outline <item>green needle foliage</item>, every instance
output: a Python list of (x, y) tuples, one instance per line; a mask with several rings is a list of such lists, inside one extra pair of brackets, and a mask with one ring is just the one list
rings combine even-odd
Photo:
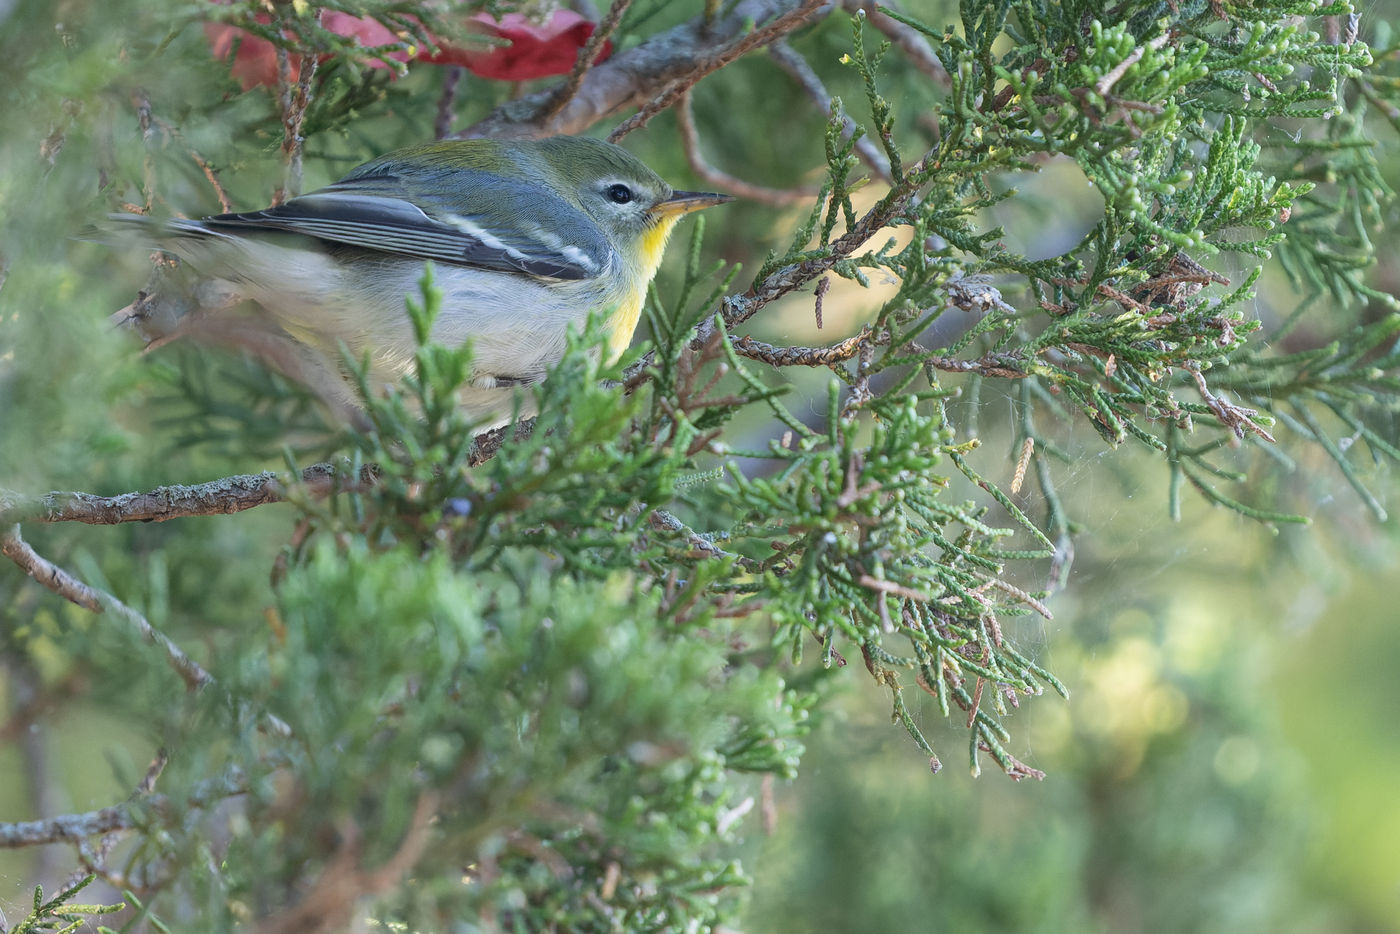
[[(179, 433), (178, 468), (201, 470), (281, 444), (297, 478), (307, 449), (335, 450), (334, 489), (286, 481), (297, 527), (235, 561), (206, 541), (208, 563), (247, 564), (226, 612), (166, 579), (184, 541), (175, 531), (130, 531), (150, 577), (120, 595), (191, 641), (213, 681), (188, 696), (147, 645), (24, 603), (10, 610), (5, 652), (29, 659), (60, 655), (169, 757), (159, 799), (124, 805), (132, 843), (112, 873), (140, 892), (138, 924), (224, 931), (259, 918), (269, 931), (338, 929), (361, 917), (401, 930), (714, 930), (734, 920), (746, 878), (732, 848), (768, 777), (795, 778), (810, 718), (858, 666), (888, 695), (892, 720), (936, 772), (951, 745), (975, 775), (987, 761), (1016, 780), (1044, 774), (1013, 755), (1013, 713), (1024, 699), (1069, 692), (1026, 643), (1069, 573), (1077, 528), (1054, 486), (1076, 429), (1096, 447), (1140, 446), (1166, 465), (1165, 508), (1179, 514), (1181, 488), (1267, 524), (1307, 521), (1286, 490), (1261, 491), (1253, 478), (1291, 470), (1301, 444), (1318, 447), (1379, 520), (1386, 514), (1361, 455), (1393, 463), (1400, 378), (1396, 300), (1366, 281), (1392, 194), (1377, 161), (1375, 135), (1400, 108), (1397, 47), (1384, 32), (1375, 51), (1354, 36), (1347, 2), (964, 2), (949, 26), (915, 3), (879, 13), (900, 28), (898, 52), (864, 13), (835, 12), (789, 37), (797, 51), (840, 48), (821, 76), (840, 89), (805, 126), (818, 188), (753, 273), (710, 257), (716, 243), (756, 238), (733, 222), (718, 239), (699, 222), (646, 302), (649, 341), (608, 363), (600, 320), (574, 336), (560, 366), (518, 398), (534, 421), (480, 435), (455, 402), (471, 378), (472, 351), (428, 342), (442, 300), (429, 273), (406, 305), (419, 339), (413, 374), (385, 394), (360, 381), (367, 430), (306, 429), (315, 411), (286, 384), (249, 373), (157, 362), (143, 386), (115, 391), (136, 412), (149, 392)], [(286, 152), (284, 183), (387, 149), (399, 121), (426, 137), (440, 102), (399, 58), (453, 34), (455, 20), (419, 3), (242, 3), (180, 8), (163, 39), (131, 39), (136, 62), (117, 79), (88, 62), (69, 79), (41, 70), (19, 106), (31, 115), (87, 86), (102, 116), (65, 117), (72, 145), (47, 168), (67, 180), (102, 164), (102, 202), (150, 202), (162, 171), (173, 203), (201, 182), (154, 146), (152, 128), (113, 130), (117, 97), (178, 113), (190, 139), (219, 147), (219, 168)], [(993, 219), (1030, 199), (1013, 186), (1050, 164), (1069, 162), (1104, 204), (1091, 229), (1053, 255), (1016, 253)], [(266, 98), (235, 94), (219, 62), (190, 67), (202, 18), (235, 25), (318, 67)], [(818, 325), (835, 279), (863, 288), (854, 332), (820, 347), (767, 344), (751, 335), (810, 289)], [(728, 5), (634, 3), (612, 39), (619, 50), (645, 41), (677, 14), (728, 16)], [(207, 108), (141, 89), (169, 61), (206, 80)], [(370, 17), (402, 41), (370, 48), (324, 27), (323, 11)], [(996, 391), (1012, 404), (1010, 461), (978, 423), (982, 397)], [(11, 293), (50, 298), (58, 273), (31, 262)], [(89, 556), (77, 562), (94, 582), (140, 578)], [(483, 116), (506, 95), (485, 90), (459, 106)], [(938, 716), (920, 724), (905, 695), (923, 691)], [(36, 900), (34, 925), (69, 916)], [(40, 410), (9, 438), (42, 435)], [(21, 180), (0, 182), (4, 203), (19, 203)], [(108, 442), (134, 463), (144, 441)], [(32, 246), (6, 245), (18, 271)]]
[[(66, 887), (52, 898), (45, 899), (42, 886), (35, 887), (31, 912), (10, 929), (15, 934), (73, 934), (82, 928), (90, 918), (120, 911), (126, 906), (120, 904), (104, 905), (74, 903), (73, 899), (94, 881), (95, 876), (89, 875)], [(99, 927), (100, 932), (111, 930), (104, 927)]]

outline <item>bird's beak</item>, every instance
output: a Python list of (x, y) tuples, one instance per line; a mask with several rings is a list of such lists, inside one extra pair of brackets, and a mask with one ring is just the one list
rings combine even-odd
[(652, 214), (662, 218), (669, 217), (678, 217), (711, 206), (735, 200), (733, 196), (716, 193), (681, 191), (674, 191), (671, 197), (654, 205), (650, 210)]

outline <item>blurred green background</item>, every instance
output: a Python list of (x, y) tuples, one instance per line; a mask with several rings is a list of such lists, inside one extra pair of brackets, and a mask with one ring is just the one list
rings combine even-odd
[[(1075, 457), (1056, 478), (1072, 515), (1084, 525), (1068, 587), (1052, 599), (1053, 623), (1026, 623), (1020, 637), (1070, 689), (1073, 699), (1039, 698), (1013, 717), (1016, 756), (1049, 774), (1043, 782), (1012, 783), (994, 770), (970, 779), (963, 731), (940, 724), (935, 702), (911, 687), (905, 695), (945, 766), (936, 776), (900, 729), (888, 727), (888, 699), (855, 671), (840, 679), (841, 701), (813, 734), (799, 781), (773, 790), (777, 817), (770, 835), (754, 820), (743, 858), (756, 881), (746, 931), (1400, 932), (1400, 614), (1397, 521), (1375, 522), (1320, 451), (1289, 448), (1301, 467), (1287, 476), (1259, 468), (1256, 490), (1313, 517), (1312, 528), (1274, 530), (1209, 507), (1188, 492), (1179, 524), (1168, 521), (1163, 463), (1128, 446), (1111, 453), (1081, 424), (1058, 439)], [(68, 239), (109, 208), (91, 177), (97, 151), (119, 154), (111, 173), (138, 179), (143, 171), (130, 97), (146, 87), (196, 150), (225, 153), (240, 206), (260, 202), (275, 176), (275, 138), (243, 132), (267, 117), (256, 96), (230, 96), (211, 114), (181, 111), (179, 101), (217, 100), (227, 88), (199, 57), (199, 30), (185, 30), (163, 58), (137, 62), (115, 87), (112, 66), (134, 32), (162, 39), (159, 17), (134, 4), (0, 2), (0, 203), (5, 206), (0, 248), (0, 486), (34, 494), (53, 488), (115, 492), (279, 466), (274, 451), (231, 459), (225, 422), (188, 402), (177, 357), (142, 359), (104, 321), (141, 286), (143, 260)], [(26, 529), (35, 544), (97, 584), (118, 580), (155, 621), (216, 652), (221, 630), (258, 625), (269, 562), (289, 529), (275, 509), (236, 517), (137, 527)], [(34, 618), (54, 642), (52, 670), (7, 668), (4, 724), (16, 709), (25, 677), (80, 698), (53, 711), (49, 804), (62, 811), (106, 806), (125, 795), (151, 755), (137, 727), (121, 718), (121, 684), (62, 666), (61, 639), (111, 640), (114, 671), (127, 651), (86, 615), (57, 603), (8, 564), (0, 568), (0, 600), (7, 625)], [(823, 121), (765, 60), (734, 68), (730, 88), (763, 81), (768, 88), (730, 133), (706, 136), (714, 163), (759, 182), (785, 184), (795, 163), (816, 171), (819, 148), (793, 158), (785, 147)], [(1052, 163), (1000, 217), (1013, 246), (1047, 254), (1094, 223), (1100, 205), (1073, 167)], [(363, 125), (365, 139), (317, 139), (307, 187), (336, 175), (366, 147), (379, 151), (426, 135), (432, 80), (408, 78)], [(711, 221), (711, 248), (752, 265), (792, 228), (791, 213), (747, 204)], [(0, 910), (21, 916), (35, 879), (73, 865), (69, 850), (0, 853)], [(0, 821), (32, 816), (36, 802), (26, 786), (26, 736), (0, 734)], [(158, 153), (164, 196), (190, 213), (213, 208), (198, 172), (175, 148)], [(666, 115), (628, 145), (676, 182), (692, 188)], [(986, 443), (1007, 450), (1001, 482), (1011, 477), (1013, 399), (986, 385), (977, 413)], [(830, 67), (849, 33), (833, 25), (800, 40), (839, 93), (853, 80)], [(840, 336), (874, 305), (870, 296), (841, 288), (827, 301), (828, 333)], [(810, 307), (795, 302), (755, 326), (757, 337), (810, 337)], [(1274, 269), (1259, 287), (1258, 316), (1276, 321), (1297, 298)], [(1393, 204), (1374, 282), (1395, 288), (1400, 222)], [(699, 93), (695, 108), (703, 126), (720, 124), (735, 112), (721, 96)], [(1363, 40), (1400, 13), (1390, 1), (1363, 7)], [(1400, 179), (1395, 133), (1377, 123), (1392, 186)], [(945, 3), (905, 3), (933, 23), (953, 20)], [(1374, 474), (1373, 489), (1396, 512), (1395, 477)], [(674, 249), (658, 285), (662, 295), (678, 279)], [(40, 159), (41, 146), (61, 137), (67, 157)], [(237, 370), (222, 373), (216, 395), (239, 390)], [(204, 444), (182, 444), (197, 411)], [(1020, 504), (1035, 518), (1040, 507), (1029, 483)], [(759, 132), (790, 113), (789, 133)], [(489, 92), (473, 105), (480, 113), (496, 102)]]
[[(754, 843), (758, 881), (749, 929), (756, 931), (1162, 931), (1379, 932), (1400, 930), (1400, 811), (1395, 794), (1400, 752), (1400, 687), (1393, 673), (1400, 646), (1394, 595), (1400, 575), (1394, 540), (1342, 503), (1318, 526), (1276, 538), (1255, 525), (1193, 503), (1179, 526), (1166, 522), (1160, 480), (1144, 462), (1140, 487), (1095, 493), (1105, 480), (1085, 473), (1067, 485), (1075, 499), (1118, 502), (1077, 561), (1068, 589), (1051, 603), (1057, 618), (1039, 633), (1039, 660), (1065, 679), (1073, 698), (1033, 703), (1012, 718), (1018, 758), (1049, 773), (1043, 783), (1012, 783), (996, 772), (969, 778), (964, 735), (940, 724), (936, 704), (913, 688), (905, 696), (921, 709), (945, 768), (931, 777), (903, 736), (877, 727), (889, 716), (884, 699), (851, 685), (843, 698), (841, 719), (818, 730), (799, 782), (779, 792), (776, 832)], [(1345, 532), (1326, 523), (1358, 523)]]

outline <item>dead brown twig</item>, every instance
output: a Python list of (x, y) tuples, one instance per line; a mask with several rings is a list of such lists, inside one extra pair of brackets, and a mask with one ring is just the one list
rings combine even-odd
[(1252, 419), (1258, 414), (1257, 410), (1234, 404), (1210, 391), (1203, 374), (1198, 366), (1188, 366), (1189, 370), (1200, 394), (1207, 405), (1220, 421), (1233, 432), (1237, 438), (1242, 439), (1248, 431), (1271, 443), (1276, 443), (1275, 438), (1266, 430)]
[(826, 0), (802, 0), (799, 4), (765, 25), (756, 29), (700, 62), (689, 72), (674, 80), (636, 113), (614, 129), (607, 139), (611, 142), (617, 142), (634, 130), (646, 125), (652, 117), (673, 105), (698, 81), (751, 51), (769, 44), (802, 25), (825, 5)]
[[(817, 106), (824, 110), (832, 105), (833, 98), (811, 65), (784, 40), (778, 40), (769, 47), (768, 53), (773, 60), (793, 77)], [(862, 135), (855, 143), (855, 153), (887, 184), (894, 183), (888, 158), (874, 142)], [(843, 125), (842, 136), (847, 139), (854, 135), (857, 128), (857, 123), (842, 110), (840, 116)]]
[[(755, 33), (767, 30), (773, 23), (800, 8), (809, 8), (812, 16), (822, 7), (813, 0), (740, 0), (722, 16), (698, 16), (595, 65), (584, 74), (576, 91), (558, 111), (545, 117), (541, 109), (557, 91), (552, 89), (529, 95), (501, 106), (491, 115), (457, 135), (463, 137), (536, 138), (558, 134), (575, 134), (630, 107), (643, 107), (660, 95), (687, 88), (725, 62), (715, 63), (716, 58)], [(785, 21), (784, 32), (801, 24)], [(743, 52), (757, 46), (748, 43)]]
[(9, 558), (33, 578), (58, 595), (81, 607), (100, 614), (107, 611), (133, 628), (146, 641), (157, 645), (163, 650), (170, 665), (184, 681), (188, 689), (194, 690), (213, 682), (213, 677), (170, 639), (158, 630), (142, 615), (112, 595), (84, 583), (41, 555), (20, 536), (19, 525), (12, 525), (9, 530), (0, 534), (0, 553)]
[(605, 18), (600, 22), (579, 54), (576, 64), (564, 81), (550, 92), (550, 96), (542, 103), (537, 119), (549, 120), (555, 117), (578, 92), (587, 73), (596, 64), (605, 44), (617, 28), (623, 16), (631, 4), (631, 0), (614, 0)]
[(363, 842), (359, 829), (349, 822), (340, 829), (341, 843), (320, 875), (295, 905), (263, 919), (256, 927), (258, 934), (311, 934), (315, 932), (346, 929), (361, 898), (384, 892), (399, 884), (421, 857), (429, 842), (431, 825), (438, 808), (439, 796), (434, 792), (425, 789), (419, 794), (409, 825), (394, 854), (381, 867), (361, 868)]
[(774, 205), (785, 205), (809, 201), (819, 194), (818, 189), (811, 187), (777, 189), (751, 183), (711, 166), (704, 157), (700, 149), (699, 134), (695, 124), (690, 93), (688, 89), (681, 97), (676, 110), (678, 128), (687, 160), (693, 172), (708, 185), (739, 198)]

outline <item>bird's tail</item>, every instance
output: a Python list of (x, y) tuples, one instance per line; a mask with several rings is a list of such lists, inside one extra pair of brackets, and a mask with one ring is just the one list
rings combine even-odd
[(180, 241), (194, 241), (225, 236), (211, 230), (200, 221), (180, 218), (161, 218), (131, 213), (112, 213), (100, 224), (88, 227), (79, 233), (75, 239), (102, 243), (112, 246), (127, 247), (135, 245), (151, 249), (174, 249), (177, 253)]

